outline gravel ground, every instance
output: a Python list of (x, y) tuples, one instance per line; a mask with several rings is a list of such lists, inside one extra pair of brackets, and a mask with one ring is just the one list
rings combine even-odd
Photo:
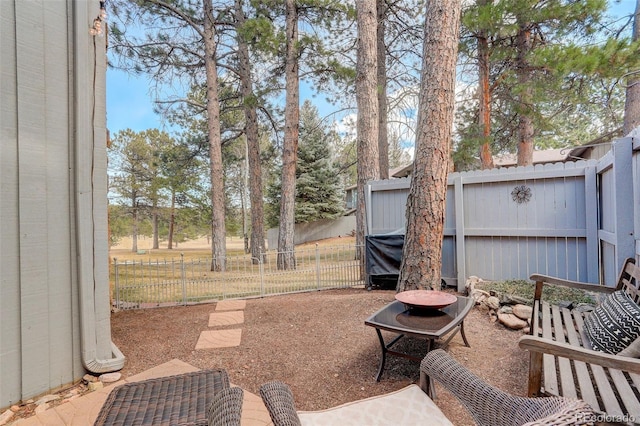
[[(344, 289), (247, 300), (241, 346), (233, 348), (194, 350), (200, 332), (208, 329), (208, 318), (215, 308), (215, 304), (118, 312), (112, 315), (112, 334), (114, 342), (128, 358), (122, 374), (127, 377), (176, 358), (202, 369), (220, 367), (228, 371), (231, 381), (249, 391), (258, 394), (259, 386), (266, 381), (277, 379), (286, 382), (292, 389), (298, 410), (317, 410), (399, 389), (419, 380), (418, 363), (404, 358), (388, 357), (386, 368), (380, 382), (375, 381), (380, 353), (379, 343), (374, 329), (363, 324), (367, 317), (394, 299), (395, 291), (383, 290)], [(512, 331), (490, 321), (486, 313), (475, 307), (465, 321), (466, 335), (472, 347), (465, 347), (459, 334), (450, 343), (448, 351), (465, 366), (493, 385), (517, 395), (525, 395), (527, 379), (527, 354), (516, 346), (521, 332)], [(438, 386), (436, 403), (455, 425), (473, 425), (471, 418), (453, 396)], [(396, 347), (423, 356), (424, 341), (404, 338)]]

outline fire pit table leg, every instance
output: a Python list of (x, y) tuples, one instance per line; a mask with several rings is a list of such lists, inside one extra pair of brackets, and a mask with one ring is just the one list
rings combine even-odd
[(470, 345), (466, 337), (464, 330), (464, 320), (460, 325), (460, 333), (464, 343), (467, 347), (470, 347)]
[(383, 371), (386, 359), (386, 354), (387, 348), (386, 348), (384, 340), (380, 331), (381, 330), (376, 328), (377, 335), (381, 346), (381, 352), (382, 350), (378, 371), (376, 377), (376, 381), (379, 382)]
[(386, 356), (388, 349), (405, 335), (401, 334), (395, 338), (388, 344), (386, 344), (381, 333), (380, 329), (376, 328), (376, 330), (381, 347), (381, 357), (378, 370), (376, 377), (376, 381), (379, 382), (383, 372), (386, 360)]

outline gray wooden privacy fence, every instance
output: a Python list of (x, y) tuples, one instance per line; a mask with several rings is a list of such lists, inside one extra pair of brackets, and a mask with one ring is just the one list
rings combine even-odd
[[(474, 275), (488, 280), (527, 279), (533, 273), (542, 273), (567, 279), (613, 285), (623, 260), (628, 257), (640, 258), (640, 141), (629, 138), (616, 140), (611, 151), (603, 159), (449, 174), (443, 249), (442, 275), (445, 280), (463, 291), (466, 278)], [(367, 218), (367, 235), (404, 233), (406, 201), (411, 178), (369, 182), (366, 192)]]

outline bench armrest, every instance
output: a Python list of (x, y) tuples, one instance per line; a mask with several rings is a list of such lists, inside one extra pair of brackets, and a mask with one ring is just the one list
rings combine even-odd
[(603, 367), (615, 369), (640, 374), (640, 359), (635, 358), (609, 354), (571, 345), (567, 343), (558, 342), (540, 337), (527, 335), (521, 337), (518, 344), (521, 349), (544, 354), (549, 354), (577, 361), (582, 361), (587, 363), (599, 365)]
[(546, 284), (590, 291), (604, 293), (611, 293), (617, 289), (613, 287), (608, 287), (598, 284), (587, 283), (562, 279), (560, 278), (552, 277), (540, 274), (532, 274), (529, 279), (536, 282), (534, 297), (534, 300), (540, 300), (541, 298), (543, 285)]

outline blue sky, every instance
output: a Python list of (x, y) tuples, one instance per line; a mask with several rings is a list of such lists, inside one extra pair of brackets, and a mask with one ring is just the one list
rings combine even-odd
[[(159, 115), (155, 114), (153, 110), (153, 100), (150, 88), (153, 84), (144, 76), (135, 76), (119, 70), (109, 69), (107, 73), (107, 124), (112, 134), (127, 128), (138, 131), (154, 128), (171, 131)], [(313, 90), (307, 85), (302, 84), (301, 89), (301, 103), (306, 99), (311, 99), (319, 110), (321, 116), (325, 116), (339, 109), (326, 102), (322, 95), (314, 96)], [(632, 14), (635, 8), (636, 0), (611, 1), (610, 14), (618, 17)]]
[[(121, 130), (129, 128), (135, 131), (141, 131), (152, 128), (156, 128), (170, 132), (174, 130), (162, 117), (154, 112), (153, 96), (153, 83), (144, 75), (133, 75), (119, 70), (107, 69), (107, 125), (112, 135)], [(326, 101), (324, 96), (318, 95), (314, 96), (314, 92), (307, 83), (301, 82), (300, 104), (306, 99), (310, 99), (319, 110), (319, 114), (323, 117), (340, 109)], [(281, 97), (284, 104), (284, 92)], [(332, 122), (333, 117), (327, 119)]]

